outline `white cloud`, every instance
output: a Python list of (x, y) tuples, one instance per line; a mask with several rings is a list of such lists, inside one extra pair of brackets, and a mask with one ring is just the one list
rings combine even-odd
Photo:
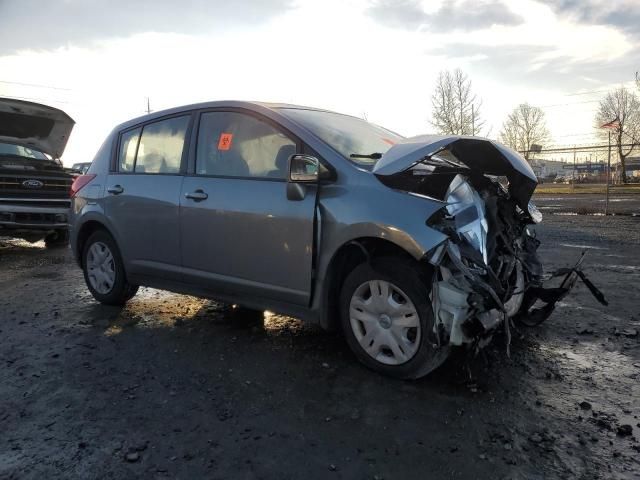
[[(63, 86), (71, 91), (43, 89), (0, 83), (0, 94), (44, 99), (68, 112), (78, 122), (64, 157), (66, 163), (89, 159), (109, 130), (119, 122), (144, 113), (146, 95), (150, 97), (153, 110), (194, 102), (221, 99), (278, 101), (319, 106), (356, 115), (366, 114), (370, 120), (409, 135), (430, 131), (430, 96), (438, 71), (461, 66), (473, 79), (475, 90), (483, 99), (483, 111), (496, 136), (506, 112), (523, 101), (541, 104), (569, 103), (563, 94), (581, 89), (598, 88), (629, 79), (634, 70), (608, 67), (629, 57), (637, 46), (630, 37), (610, 26), (581, 24), (556, 16), (550, 8), (528, 0), (509, 1), (510, 10), (524, 19), (521, 25), (493, 26), (479, 30), (434, 33), (424, 29), (400, 29), (381, 25), (367, 14), (365, 0), (315, 2), (300, 0), (296, 7), (249, 26), (240, 24), (200, 33), (144, 33), (71, 47), (57, 47), (50, 50), (22, 50), (19, 54), (0, 57), (0, 80)], [(591, 130), (590, 112), (567, 109), (548, 109), (548, 117), (554, 134), (559, 136)]]

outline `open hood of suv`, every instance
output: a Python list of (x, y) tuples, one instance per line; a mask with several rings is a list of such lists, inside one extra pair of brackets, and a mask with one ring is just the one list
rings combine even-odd
[(60, 158), (66, 146), (69, 137), (75, 123), (65, 112), (49, 106), (15, 99), (0, 98), (0, 142), (20, 145), (38, 150), (55, 158)]
[[(509, 192), (522, 208), (525, 209), (537, 185), (537, 179), (529, 164), (521, 155), (507, 147), (491, 140), (479, 137), (459, 136), (443, 136), (425, 135), (406, 139), (390, 148), (376, 164), (373, 169), (373, 173), (379, 176), (390, 176), (404, 171), (421, 162), (427, 161), (441, 153), (447, 152), (446, 159), (451, 157), (474, 173), (503, 176), (509, 180)], [(455, 168), (455, 163), (444, 167)]]

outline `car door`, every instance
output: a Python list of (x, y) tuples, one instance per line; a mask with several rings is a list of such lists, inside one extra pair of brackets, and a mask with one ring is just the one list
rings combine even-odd
[(308, 304), (311, 285), (315, 206), (317, 186), (310, 186), (304, 199), (297, 201), (287, 200), (286, 181), (289, 156), (301, 150), (300, 142), (278, 125), (266, 119), (249, 113), (234, 111), (210, 111), (201, 113), (198, 124), (195, 152), (194, 173), (185, 177), (182, 187), (180, 223), (183, 271), (186, 280), (216, 292), (234, 295), (248, 295), (301, 305)]
[(107, 185), (106, 214), (110, 220), (129, 274), (158, 276), (179, 279), (181, 260), (180, 252), (179, 213), (183, 159), (186, 160), (185, 143), (191, 119), (191, 114), (162, 119), (124, 132), (120, 136), (116, 167), (116, 171), (109, 174)]

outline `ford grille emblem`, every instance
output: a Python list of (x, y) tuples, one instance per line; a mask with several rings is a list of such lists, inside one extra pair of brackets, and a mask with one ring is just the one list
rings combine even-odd
[(45, 185), (42, 181), (34, 179), (29, 179), (22, 182), (23, 187), (31, 189), (36, 189), (41, 188)]

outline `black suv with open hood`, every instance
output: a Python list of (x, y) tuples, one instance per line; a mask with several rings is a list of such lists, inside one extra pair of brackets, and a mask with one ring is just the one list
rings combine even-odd
[(20, 237), (32, 242), (44, 238), (47, 246), (67, 244), (71, 185), (74, 176), (64, 169), (60, 159), (75, 122), (63, 111), (44, 105), (12, 99), (0, 98), (0, 236)]

